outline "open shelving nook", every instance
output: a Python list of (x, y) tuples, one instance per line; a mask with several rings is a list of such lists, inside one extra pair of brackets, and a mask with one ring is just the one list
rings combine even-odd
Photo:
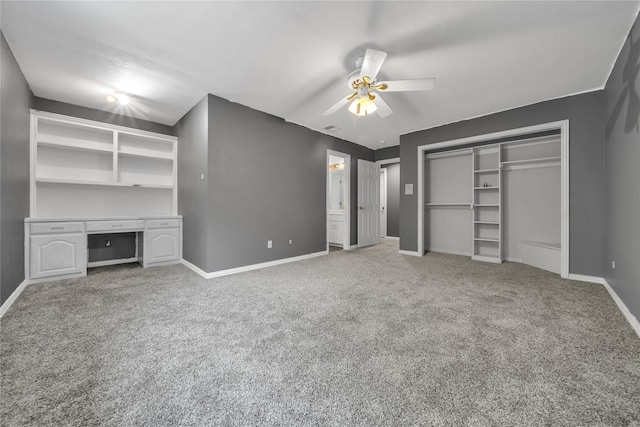
[[(418, 213), (417, 256), (423, 256), (425, 252), (425, 212), (431, 210), (436, 200), (425, 199), (425, 155), (443, 155), (447, 152), (432, 153), (446, 149), (461, 151), (468, 150), (473, 151), (472, 198), (469, 207), (473, 213), (472, 228), (473, 257), (482, 261), (502, 262), (503, 226), (502, 222), (501, 175), (504, 171), (524, 168), (554, 166), (558, 172), (560, 184), (559, 195), (559, 236), (560, 244), (553, 247), (559, 252), (559, 274), (565, 278), (569, 276), (569, 120), (554, 122), (419, 146), (418, 151), (418, 174), (417, 185)], [(555, 134), (556, 147), (550, 155), (544, 139), (532, 140), (528, 136), (546, 132)], [(494, 145), (494, 153), (490, 154), (492, 141), (497, 141)], [(473, 148), (455, 149), (462, 146)]]
[(69, 217), (177, 215), (176, 156), (177, 137), (137, 130), (88, 120), (31, 110), (31, 193), (30, 216), (34, 218), (51, 217)]

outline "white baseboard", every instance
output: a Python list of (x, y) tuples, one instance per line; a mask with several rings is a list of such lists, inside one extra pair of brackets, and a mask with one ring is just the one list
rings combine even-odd
[(472, 257), (473, 254), (469, 252), (455, 251), (450, 250), (446, 249), (432, 248), (426, 248), (425, 250), (428, 252), (432, 252), (448, 254), (455, 255), (470, 257)]
[(599, 284), (603, 285), (606, 289), (626, 319), (630, 324), (638, 336), (640, 338), (640, 323), (636, 317), (632, 314), (628, 308), (613, 289), (604, 278), (570, 273), (567, 279)]
[(274, 266), (299, 261), (316, 257), (327, 255), (329, 251), (322, 251), (314, 253), (288, 258), (281, 259), (257, 264), (250, 265), (234, 268), (212, 272), (206, 272), (193, 264), (183, 259), (181, 260), (182, 264), (189, 268), (204, 278), (208, 279), (230, 275)]
[(606, 279), (602, 279), (605, 287), (627, 320), (635, 331), (639, 338), (640, 336), (640, 323), (636, 317), (632, 314), (628, 308), (613, 289), (608, 283)]
[(605, 285), (606, 282), (604, 278), (595, 276), (582, 275), (578, 274), (570, 273), (566, 279), (586, 282), (600, 284)]
[(0, 318), (4, 315), (13, 303), (15, 301), (25, 288), (27, 286), (28, 282), (25, 280), (18, 286), (4, 303), (0, 307)]
[(399, 237), (391, 236), (386, 236), (381, 238), (384, 238), (382, 239), (391, 240), (395, 240), (399, 241), (400, 239)]
[(418, 251), (417, 251), (399, 250), (398, 253), (402, 255), (406, 255), (419, 257), (421, 256)]

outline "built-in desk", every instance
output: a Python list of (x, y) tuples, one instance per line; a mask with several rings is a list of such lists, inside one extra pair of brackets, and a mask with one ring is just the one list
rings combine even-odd
[(135, 259), (145, 267), (178, 263), (182, 257), (182, 216), (155, 216), (151, 217), (76, 218), (25, 218), (25, 276), (29, 283), (86, 276), (88, 255), (87, 236), (91, 234), (137, 233), (142, 244), (137, 246)]

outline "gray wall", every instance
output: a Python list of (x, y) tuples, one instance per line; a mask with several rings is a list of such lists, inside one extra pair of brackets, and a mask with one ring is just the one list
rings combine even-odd
[[(206, 96), (197, 104), (176, 124), (175, 129), (178, 139), (178, 213), (183, 216), (183, 258), (205, 270), (208, 251), (207, 190), (208, 178), (208, 99)], [(205, 180), (200, 179), (204, 172)]]
[[(198, 155), (188, 159), (183, 154), (188, 147), (179, 150), (180, 188), (179, 210), (183, 213), (185, 224), (206, 235), (206, 259), (202, 258), (202, 243), (194, 243), (184, 235), (184, 258), (208, 272), (212, 272), (308, 254), (326, 250), (326, 162), (327, 148), (351, 155), (351, 244), (355, 244), (357, 239), (356, 214), (357, 158), (373, 161), (373, 150), (312, 131), (281, 119), (214, 96), (210, 94), (207, 98), (207, 119), (208, 151), (202, 156)], [(203, 166), (201, 162), (202, 157), (207, 158), (205, 186), (206, 218), (189, 212), (187, 206), (202, 203), (201, 191), (185, 194), (183, 189), (187, 182), (199, 180)], [(187, 123), (188, 116), (181, 120), (176, 128), (182, 145), (184, 133), (195, 132), (198, 136), (193, 139), (201, 142), (202, 112), (198, 112), (198, 117)], [(273, 248), (267, 249), (267, 240), (273, 240)], [(290, 238), (294, 244), (287, 244)]]
[(0, 130), (0, 257), (1, 261), (0, 270), (1, 281), (0, 292), (0, 304), (4, 302), (24, 280), (24, 218), (29, 216), (29, 160), (30, 152), (29, 147), (30, 109), (33, 97), (29, 87), (4, 36), (0, 30), (1, 76), (0, 100), (1, 104)]
[(387, 147), (375, 150), (374, 155), (376, 161), (391, 159), (398, 158), (400, 157), (400, 147), (398, 144), (397, 146)]
[[(629, 36), (620, 53), (605, 88), (605, 117), (606, 121), (605, 144), (605, 161), (606, 203), (605, 207), (606, 233), (604, 277), (636, 318), (640, 319), (640, 216), (640, 71), (638, 64), (640, 56), (640, 18), (637, 18)], [(616, 267), (612, 269), (612, 261), (615, 261)]]
[[(400, 152), (401, 164), (401, 188), (412, 182), (417, 190), (417, 146), (562, 120), (570, 119), (570, 151), (570, 273), (602, 277), (603, 273), (604, 240), (604, 189), (603, 134), (604, 130), (603, 115), (603, 91), (589, 93), (553, 100), (417, 132), (401, 136)], [(410, 251), (417, 251), (417, 191), (412, 195), (401, 195), (400, 234), (400, 249)]]
[(400, 163), (394, 163), (392, 164), (382, 165), (381, 167), (387, 169), (387, 236), (399, 237), (400, 221)]
[(153, 122), (122, 115), (66, 103), (43, 98), (35, 97), (34, 100), (33, 108), (37, 110), (55, 113), (80, 118), (91, 120), (153, 132), (175, 136), (173, 127)]

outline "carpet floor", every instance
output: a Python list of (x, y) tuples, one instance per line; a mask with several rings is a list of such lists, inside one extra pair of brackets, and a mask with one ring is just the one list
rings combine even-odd
[(471, 261), (468, 257), (431, 253), (422, 258), (398, 255), (397, 241), (387, 241), (377, 246), (351, 251), (335, 251), (326, 256), (210, 280), (203, 279), (181, 265), (144, 269), (133, 265), (98, 269), (84, 278), (29, 285), (2, 318), (0, 334), (0, 423), (5, 426), (67, 426), (337, 425), (566, 426), (640, 426), (640, 341), (603, 286), (560, 279), (558, 275), (517, 263), (496, 265)]

